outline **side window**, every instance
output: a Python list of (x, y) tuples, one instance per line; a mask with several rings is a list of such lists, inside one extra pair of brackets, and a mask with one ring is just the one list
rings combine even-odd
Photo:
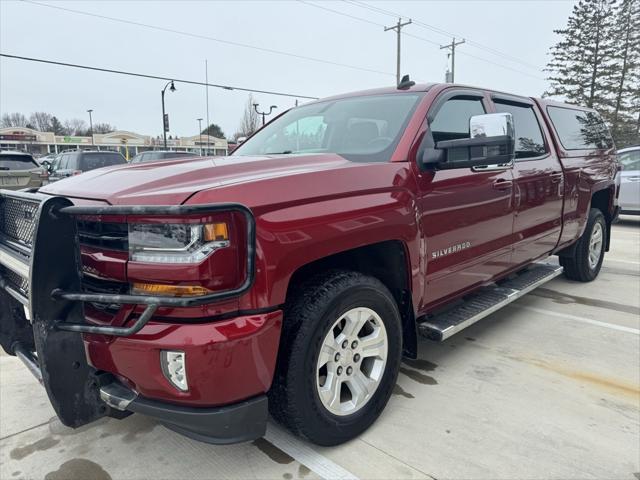
[(448, 100), (440, 107), (430, 124), (430, 128), (434, 142), (466, 138), (470, 138), (469, 125), (469, 121), (472, 116), (485, 114), (485, 110), (481, 98), (466, 97), (463, 96), (459, 97), (454, 97)]
[(562, 107), (558, 107), (548, 106), (547, 110), (560, 141), (563, 147), (568, 150), (599, 149), (613, 148), (613, 142), (609, 131), (599, 114), (595, 112)]
[(69, 154), (62, 154), (61, 158), (60, 159), (58, 169), (61, 170), (67, 169), (68, 160), (69, 158)]
[(494, 100), (496, 111), (503, 113), (510, 113), (513, 117), (515, 132), (515, 159), (525, 159), (539, 156), (546, 153), (543, 135), (534, 111), (532, 105), (521, 104), (497, 100)]
[(618, 159), (622, 166), (622, 169), (626, 171), (631, 171), (640, 170), (640, 150), (631, 151), (618, 154)]

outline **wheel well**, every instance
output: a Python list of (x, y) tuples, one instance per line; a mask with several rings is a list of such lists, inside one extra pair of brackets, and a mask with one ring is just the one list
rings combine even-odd
[(606, 222), (607, 233), (605, 249), (608, 253), (610, 246), (610, 238), (612, 219), (611, 213), (612, 197), (612, 189), (608, 188), (596, 192), (592, 195), (591, 202), (591, 208), (597, 208), (602, 212), (605, 218)]
[(403, 327), (403, 350), (406, 357), (417, 358), (417, 337), (415, 319), (412, 303), (407, 253), (403, 241), (392, 240), (360, 247), (331, 255), (305, 265), (296, 270), (290, 279), (287, 292), (287, 299), (292, 291), (292, 286), (298, 285), (307, 278), (327, 270), (338, 269), (356, 271), (377, 278), (387, 287), (396, 300), (401, 316)]

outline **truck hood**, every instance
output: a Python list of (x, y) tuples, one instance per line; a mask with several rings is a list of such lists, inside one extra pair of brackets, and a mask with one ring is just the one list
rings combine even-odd
[(189, 197), (202, 190), (232, 185), (326, 170), (354, 167), (359, 166), (335, 154), (289, 156), (238, 156), (177, 160), (110, 167), (94, 170), (50, 184), (39, 190), (46, 194), (102, 201), (115, 205), (175, 205), (184, 203)]

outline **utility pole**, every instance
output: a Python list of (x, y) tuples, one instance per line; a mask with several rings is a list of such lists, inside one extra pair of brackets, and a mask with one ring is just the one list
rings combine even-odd
[[(199, 126), (199, 136), (200, 152), (200, 156), (202, 156), (202, 132), (201, 123), (203, 119), (204, 118), (199, 118), (197, 119)], [(208, 131), (207, 134), (208, 136)]]
[(393, 26), (389, 27), (384, 27), (384, 31), (395, 30), (397, 34), (397, 57), (396, 80), (396, 85), (399, 85), (401, 76), (401, 31), (402, 27), (406, 26), (412, 23), (411, 19), (404, 23), (403, 24), (401, 18), (399, 18), (397, 24)]
[(451, 65), (450, 82), (447, 75), (447, 83), (455, 83), (455, 52), (456, 46), (466, 43), (464, 39), (460, 40), (462, 41), (456, 42), (455, 36), (450, 44), (446, 45), (440, 47), (440, 49), (450, 49)]

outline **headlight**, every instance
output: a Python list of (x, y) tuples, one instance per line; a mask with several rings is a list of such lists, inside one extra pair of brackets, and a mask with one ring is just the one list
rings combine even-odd
[(206, 224), (129, 224), (129, 248), (130, 260), (149, 263), (198, 263), (216, 250), (229, 246), (229, 240), (227, 224), (222, 222)]

